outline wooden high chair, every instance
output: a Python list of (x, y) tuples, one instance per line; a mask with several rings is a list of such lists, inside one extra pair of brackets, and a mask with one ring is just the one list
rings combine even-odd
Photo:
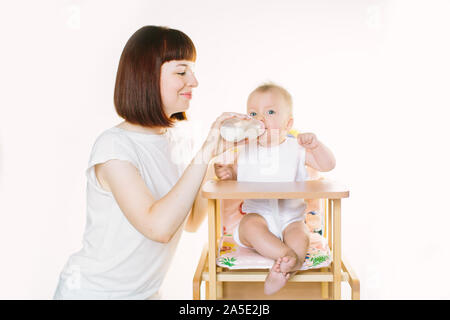
[[(208, 241), (203, 250), (193, 280), (193, 300), (200, 300), (200, 284), (205, 280), (206, 299), (341, 299), (341, 281), (347, 281), (351, 288), (352, 299), (360, 299), (360, 284), (356, 275), (341, 255), (341, 199), (349, 197), (349, 192), (345, 187), (334, 182), (323, 180), (313, 180), (301, 182), (280, 182), (264, 183), (210, 180), (203, 185), (202, 196), (208, 199)], [(310, 199), (323, 199), (325, 206), (326, 215), (324, 233), (332, 253), (332, 264), (327, 268), (298, 271), (280, 291), (273, 295), (267, 296), (263, 294), (263, 285), (269, 269), (227, 270), (216, 265), (220, 238), (222, 229), (220, 213), (221, 201), (225, 199), (295, 199), (293, 198)]]

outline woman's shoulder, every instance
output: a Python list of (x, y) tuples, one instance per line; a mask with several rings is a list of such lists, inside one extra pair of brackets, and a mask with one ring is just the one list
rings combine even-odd
[(95, 141), (96, 142), (105, 142), (115, 140), (123, 140), (123, 136), (124, 136), (119, 127), (114, 126), (103, 131), (98, 135)]
[(121, 129), (117, 127), (112, 127), (106, 130), (105, 130), (98, 135), (94, 142), (94, 147), (93, 149), (101, 147), (102, 148), (110, 148), (116, 146), (131, 146), (132, 142), (127, 136), (127, 135), (123, 133)]
[(132, 141), (117, 127), (113, 127), (104, 131), (96, 138), (92, 148), (91, 153), (90, 160), (95, 162), (102, 161), (109, 159), (122, 159), (129, 160), (135, 163), (138, 161), (138, 156), (136, 155), (136, 151)]

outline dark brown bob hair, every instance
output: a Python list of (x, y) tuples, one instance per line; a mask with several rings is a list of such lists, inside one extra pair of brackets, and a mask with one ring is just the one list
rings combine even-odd
[(119, 116), (131, 123), (149, 127), (171, 127), (176, 120), (187, 120), (184, 112), (174, 114), (169, 117), (164, 113), (161, 96), (160, 83), (161, 66), (165, 62), (173, 60), (183, 60), (196, 61), (196, 49), (191, 39), (181, 31), (159, 26), (144, 26), (135, 32), (127, 42), (121, 55), (116, 78), (114, 94), (114, 105)]

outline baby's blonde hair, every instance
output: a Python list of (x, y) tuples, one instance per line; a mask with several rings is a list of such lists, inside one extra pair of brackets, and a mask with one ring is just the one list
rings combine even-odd
[(292, 113), (293, 103), (291, 94), (284, 88), (272, 82), (266, 82), (259, 86), (250, 93), (248, 97), (247, 103), (251, 96), (255, 93), (263, 93), (271, 91), (273, 92), (277, 92), (282, 96), (286, 103), (289, 109), (291, 115)]

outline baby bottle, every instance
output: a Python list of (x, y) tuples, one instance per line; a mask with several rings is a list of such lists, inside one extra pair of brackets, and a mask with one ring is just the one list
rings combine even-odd
[(227, 141), (232, 142), (238, 142), (246, 138), (253, 139), (263, 134), (265, 130), (264, 123), (258, 120), (250, 118), (247, 120), (235, 118), (231, 118), (224, 121), (220, 129), (220, 133), (223, 138)]

